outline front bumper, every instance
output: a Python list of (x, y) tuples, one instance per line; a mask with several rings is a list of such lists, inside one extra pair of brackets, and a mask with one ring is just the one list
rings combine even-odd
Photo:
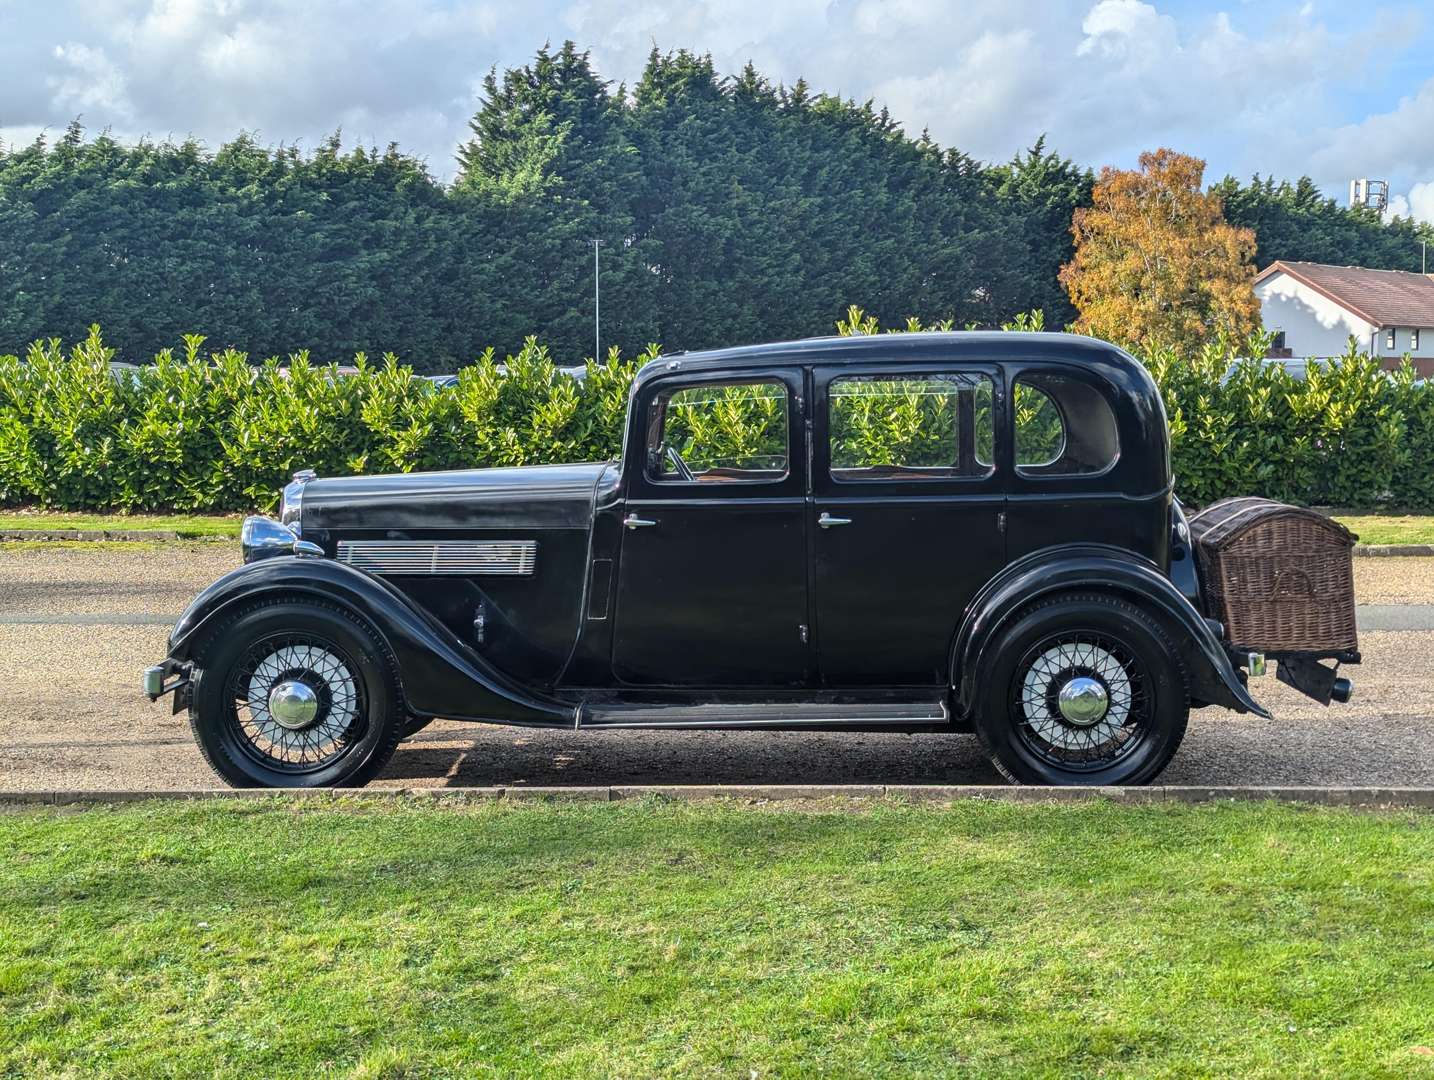
[(186, 694), (177, 692), (186, 689), (190, 682), (191, 664), (171, 659), (167, 659), (160, 664), (146, 668), (142, 676), (142, 691), (152, 702), (167, 694), (175, 693), (174, 711), (178, 712), (187, 702)]

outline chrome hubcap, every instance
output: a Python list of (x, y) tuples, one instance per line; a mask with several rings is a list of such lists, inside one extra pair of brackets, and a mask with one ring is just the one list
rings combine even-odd
[(319, 697), (312, 687), (299, 680), (285, 680), (274, 686), (268, 697), (269, 712), (275, 722), (289, 731), (301, 730), (313, 724), (317, 716), (319, 707)]
[(351, 662), (327, 641), (303, 635), (275, 635), (254, 643), (229, 677), (235, 720), (247, 752), (266, 767), (290, 771), (305, 771), (324, 766), (346, 752), (362, 737), (366, 727), (367, 700)]
[(1063, 718), (1071, 724), (1081, 727), (1089, 727), (1099, 722), (1107, 712), (1109, 705), (1109, 696), (1103, 684), (1096, 679), (1085, 676), (1072, 677), (1058, 692), (1058, 708)]
[(1019, 687), (1019, 706), (1032, 733), (1054, 751), (1087, 753), (1116, 739), (1130, 716), (1134, 689), (1127, 669), (1107, 648), (1095, 642), (1074, 640), (1056, 643), (1039, 652), (1026, 668)]

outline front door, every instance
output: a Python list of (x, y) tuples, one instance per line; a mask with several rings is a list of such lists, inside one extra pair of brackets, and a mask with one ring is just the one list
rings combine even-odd
[(614, 674), (621, 682), (640, 686), (801, 687), (810, 680), (801, 372), (781, 369), (729, 377), (695, 374), (665, 379), (644, 390), (634, 406), (641, 419), (642, 444), (630, 433), (613, 647)]
[(831, 687), (943, 685), (949, 678), (950, 646), (966, 606), (982, 586), (1005, 565), (1004, 490), (997, 465), (1003, 425), (998, 423), (1003, 393), (998, 369), (975, 364), (900, 369), (830, 367), (815, 372), (812, 533), (815, 630), (822, 684)]

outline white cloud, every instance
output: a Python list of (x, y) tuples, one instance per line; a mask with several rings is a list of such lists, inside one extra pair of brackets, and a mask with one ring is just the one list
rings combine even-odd
[(1094, 54), (1105, 60), (1134, 61), (1143, 67), (1160, 62), (1163, 54), (1178, 51), (1179, 45), (1175, 22), (1169, 16), (1161, 16), (1152, 5), (1135, 0), (1098, 0), (1082, 21), (1081, 28), (1085, 36), (1077, 48), (1077, 55), (1084, 56)]
[(127, 91), (127, 79), (123, 71), (109, 59), (104, 50), (76, 42), (54, 46), (53, 56), (59, 63), (60, 73), (49, 77), (47, 82), (53, 92), (53, 101), (61, 110), (67, 110), (73, 115), (94, 109), (120, 120), (130, 120), (133, 110)]
[(1342, 174), (1349, 176), (1390, 176), (1413, 171), (1427, 175), (1434, 170), (1434, 78), (1430, 78), (1411, 96), (1403, 98), (1392, 110), (1370, 116), (1360, 122), (1326, 130), (1322, 133), (1321, 144), (1311, 155), (1313, 166), (1321, 175)]
[(1434, 225), (1434, 181), (1415, 183), (1407, 195), (1397, 194), (1392, 196), (1386, 216), (1409, 218)]
[(540, 44), (572, 37), (592, 52), (604, 77), (633, 83), (653, 46), (711, 52), (720, 72), (733, 73), (750, 59), (768, 77), (885, 104), (906, 127), (985, 159), (1005, 159), (1047, 132), (1054, 149), (1093, 165), (1130, 165), (1140, 150), (1167, 145), (1208, 157), (1213, 175), (1259, 171), (1288, 177), (1308, 172), (1335, 191), (1352, 175), (1386, 175), (1403, 189), (1434, 174), (1434, 81), (1380, 116), (1350, 110), (1350, 96), (1364, 93), (1373, 61), (1383, 64), (1405, 47), (1432, 51), (1416, 12), (1379, 0), (1353, 20), (1342, 7), (1276, 0), (1193, 14), (1164, 0), (639, 0), (229, 0), (50, 0), (5, 6), (0, 69), (32, 73), (0, 82), (0, 129), (59, 129), (80, 112), (89, 127), (112, 126), (118, 136), (193, 134), (215, 144), (246, 128), (271, 141), (313, 141), (342, 124), (347, 139), (399, 144), (426, 157), (439, 174), (452, 174), (453, 152), (476, 105), (475, 88), (488, 68), (526, 62)]
[(33, 143), (36, 138), (45, 133), (45, 129), (41, 126), (33, 125), (19, 125), (15, 126), (0, 126), (0, 148), (18, 149)]

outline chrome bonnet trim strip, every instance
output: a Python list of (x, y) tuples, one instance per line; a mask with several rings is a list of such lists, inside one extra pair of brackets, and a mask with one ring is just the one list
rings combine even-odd
[(340, 540), (337, 546), (337, 560), (372, 573), (400, 575), (490, 575), (531, 576), (535, 571), (537, 542), (532, 540), (510, 541), (440, 541)]

